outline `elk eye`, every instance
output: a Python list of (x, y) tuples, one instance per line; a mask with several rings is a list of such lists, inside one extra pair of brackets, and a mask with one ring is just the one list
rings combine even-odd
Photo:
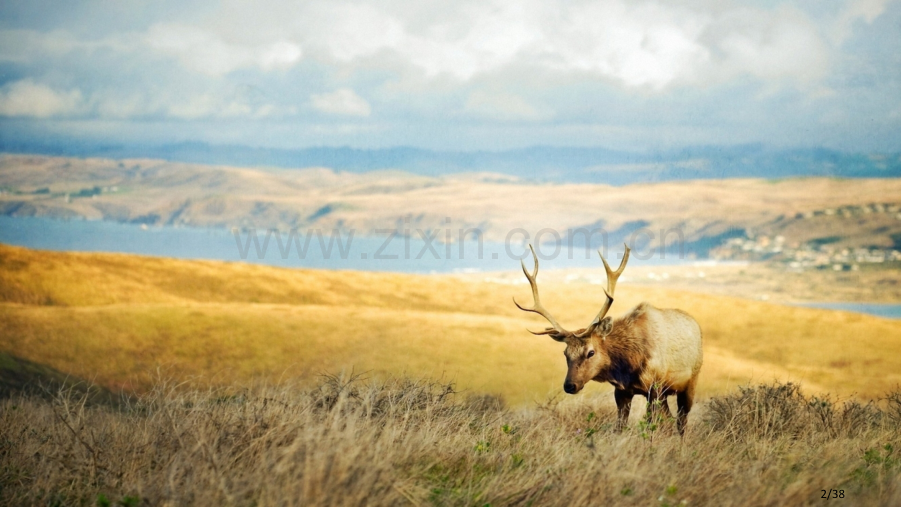
[(588, 358), (590, 358), (594, 356), (595, 352), (596, 351), (592, 350), (588, 352), (587, 357)]

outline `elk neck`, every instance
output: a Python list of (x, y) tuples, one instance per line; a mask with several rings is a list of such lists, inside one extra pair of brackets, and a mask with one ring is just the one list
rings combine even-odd
[(641, 389), (640, 375), (645, 369), (650, 356), (649, 343), (646, 322), (646, 306), (644, 302), (638, 306), (630, 313), (613, 321), (610, 332), (601, 340), (601, 345), (605, 350), (610, 362), (608, 367), (602, 375), (606, 378), (598, 381), (609, 382), (622, 390)]

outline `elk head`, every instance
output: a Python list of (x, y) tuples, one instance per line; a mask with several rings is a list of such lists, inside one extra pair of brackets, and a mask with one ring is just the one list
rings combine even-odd
[(565, 355), (568, 369), (563, 388), (566, 393), (577, 394), (588, 381), (600, 377), (611, 365), (610, 353), (604, 339), (612, 332), (613, 323), (606, 315), (611, 306), (617, 281), (624, 269), (630, 253), (629, 247), (625, 245), (625, 254), (617, 270), (613, 272), (599, 250), (607, 275), (607, 287), (604, 291), (606, 297), (601, 309), (593, 321), (586, 328), (573, 332), (564, 329), (541, 304), (536, 281), (539, 265), (538, 259), (531, 244), (530, 248), (534, 259), (534, 270), (532, 275), (521, 260), (522, 268), (531, 286), (534, 302), (533, 308), (523, 307), (513, 299), (516, 306), (522, 310), (539, 314), (552, 325), (539, 332), (529, 331), (536, 335), (547, 335), (554, 340), (566, 343)]

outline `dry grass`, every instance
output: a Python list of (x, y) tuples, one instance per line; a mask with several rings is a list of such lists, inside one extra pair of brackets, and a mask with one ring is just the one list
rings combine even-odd
[[(543, 325), (540, 319), (515, 309), (510, 299), (526, 300), (531, 295), (526, 285), (508, 285), (446, 276), (286, 269), (252, 265), (153, 258), (114, 254), (41, 252), (0, 245), (0, 351), (117, 389), (143, 390), (152, 386), (157, 368), (165, 367), (176, 377), (198, 376), (210, 383), (265, 377), (273, 381), (353, 368), (388, 375), (437, 378), (456, 382), (459, 389), (502, 396), (511, 405), (527, 404), (560, 392), (566, 366), (557, 343), (525, 332)], [(684, 308), (699, 321), (703, 329), (705, 358), (698, 388), (701, 398), (725, 393), (740, 385), (778, 380), (799, 382), (808, 394), (826, 392), (866, 399), (881, 396), (886, 388), (900, 383), (901, 322), (856, 314), (786, 306), (624, 283), (611, 314), (624, 313), (643, 300), (660, 307)], [(602, 297), (599, 287), (548, 281), (540, 286), (544, 301), (564, 326), (578, 328), (595, 315)], [(610, 393), (610, 387), (590, 383), (588, 393)]]
[[(0, 403), (0, 505), (242, 505), (676, 506), (787, 506), (900, 506), (900, 396), (897, 392), (878, 405), (804, 398), (795, 386), (777, 385), (747, 388), (699, 406), (682, 440), (668, 422), (652, 428), (635, 419), (624, 433), (614, 432), (615, 411), (608, 399), (549, 401), (530, 409), (510, 410), (493, 397), (456, 393), (451, 385), (399, 378), (376, 382), (348, 377), (331, 377), (309, 390), (268, 386), (194, 389), (166, 381), (120, 407), (91, 406), (60, 391), (50, 401), (25, 397)], [(821, 499), (822, 490), (836, 489), (844, 498)]]

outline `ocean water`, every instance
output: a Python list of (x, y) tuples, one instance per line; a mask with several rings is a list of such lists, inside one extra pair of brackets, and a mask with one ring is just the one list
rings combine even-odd
[[(206, 259), (260, 264), (296, 268), (342, 269), (415, 273), (443, 273), (518, 269), (522, 257), (531, 266), (530, 252), (521, 241), (505, 243), (481, 242), (469, 237), (462, 247), (456, 242), (449, 246), (433, 240), (411, 239), (381, 231), (379, 237), (349, 237), (348, 232), (327, 230), (299, 233), (292, 237), (288, 232), (246, 231), (210, 228), (144, 226), (107, 221), (75, 220), (0, 216), (0, 242), (35, 249), (65, 251), (101, 251), (189, 259)], [(556, 252), (553, 244), (538, 248), (542, 268), (601, 267), (596, 251), (578, 247), (562, 247)], [(692, 259), (681, 259), (675, 254), (645, 258), (633, 252), (629, 264), (665, 264), (692, 263)], [(612, 247), (606, 257), (612, 262), (620, 260), (621, 249)]]
[(826, 303), (806, 303), (796, 304), (798, 306), (847, 311), (861, 313), (892, 319), (901, 319), (901, 304), (895, 304), (857, 303), (844, 303), (828, 302)]
[[(35, 249), (65, 251), (102, 251), (187, 259), (206, 259), (300, 268), (342, 269), (415, 273), (445, 273), (518, 269), (522, 255), (529, 268), (532, 263), (524, 244), (483, 242), (481, 248), (476, 241), (467, 241), (461, 256), (458, 244), (454, 243), (448, 251), (446, 244), (383, 234), (379, 238), (353, 236), (349, 244), (347, 232), (341, 231), (337, 236), (328, 229), (308, 236), (298, 234), (293, 238), (286, 232), (255, 232), (208, 228), (143, 226), (105, 221), (71, 220), (0, 216), (0, 242)], [(600, 267), (596, 252), (580, 248), (562, 248), (554, 258), (551, 244), (542, 251), (541, 268)], [(800, 306), (857, 312), (900, 320), (901, 304), (841, 303), (807, 303)], [(673, 256), (644, 258), (633, 253), (629, 264), (677, 264), (684, 261), (691, 265), (694, 260)], [(619, 250), (608, 253), (608, 260), (619, 261)]]

